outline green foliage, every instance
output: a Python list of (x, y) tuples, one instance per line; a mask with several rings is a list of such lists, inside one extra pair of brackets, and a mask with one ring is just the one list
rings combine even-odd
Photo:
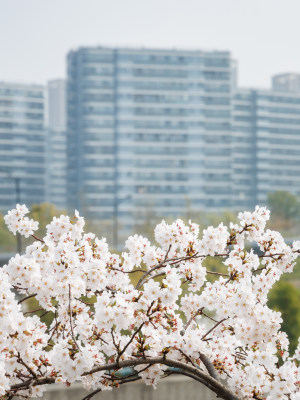
[[(46, 225), (50, 223), (54, 216), (58, 216), (65, 213), (65, 212), (57, 209), (53, 204), (47, 203), (40, 204), (36, 204), (31, 207), (30, 217), (39, 222), (39, 228), (36, 232), (36, 236), (41, 238), (45, 236), (46, 230)], [(8, 230), (4, 221), (4, 215), (0, 214), (0, 252), (5, 253), (16, 252), (17, 246), (16, 236)], [(24, 239), (26, 238), (22, 237), (22, 250), (33, 241), (32, 238)]]
[(28, 315), (33, 316), (31, 315), (36, 315), (40, 317), (42, 322), (49, 326), (52, 322), (54, 318), (54, 313), (50, 312), (45, 313), (45, 311), (40, 305), (38, 301), (35, 297), (32, 297), (22, 303), (22, 305), (24, 312)]
[(16, 251), (17, 245), (16, 236), (15, 236), (8, 230), (4, 221), (4, 215), (0, 213), (0, 253), (9, 253), (14, 252)]
[(273, 309), (282, 313), (283, 322), (281, 329), (286, 332), (289, 338), (290, 342), (290, 353), (293, 354), (297, 345), (300, 334), (300, 293), (291, 283), (279, 281), (277, 282), (269, 293), (268, 300), (268, 306)]
[(287, 191), (277, 191), (272, 193), (269, 193), (268, 198), (268, 205), (272, 213), (272, 218), (281, 218), (286, 220), (290, 220), (299, 216), (300, 209), (300, 205), (298, 197)]
[(30, 218), (31, 218), (39, 222), (39, 228), (37, 232), (36, 230), (36, 236), (41, 237), (45, 236), (46, 230), (46, 225), (47, 225), (52, 221), (53, 217), (63, 215), (61, 214), (66, 214), (66, 212), (58, 209), (53, 204), (49, 203), (42, 203), (40, 204), (36, 204), (32, 205), (30, 213)]

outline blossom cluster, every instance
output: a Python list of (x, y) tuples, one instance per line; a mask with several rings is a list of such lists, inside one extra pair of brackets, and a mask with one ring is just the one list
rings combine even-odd
[[(56, 217), (47, 227), (47, 235), (27, 247), (24, 254), (14, 256), (0, 272), (1, 289), (0, 302), (0, 395), (40, 396), (50, 382), (68, 385), (80, 380), (87, 390), (109, 390), (133, 379), (141, 379), (148, 385), (156, 386), (159, 380), (175, 373), (183, 373), (210, 385), (222, 398), (228, 398), (219, 381), (225, 381), (230, 392), (241, 398), (298, 400), (300, 396), (300, 344), (294, 356), (289, 356), (289, 342), (286, 334), (279, 330), (282, 322), (281, 314), (267, 307), (267, 293), (284, 272), (292, 272), (300, 247), (300, 241), (288, 246), (279, 233), (265, 228), (270, 212), (262, 207), (256, 207), (255, 212), (239, 213), (239, 223), (205, 228), (200, 236), (200, 226), (178, 220), (171, 224), (162, 221), (155, 229), (156, 245), (139, 235), (130, 236), (125, 244), (125, 251), (121, 254), (111, 252), (106, 241), (84, 231), (84, 220), (76, 210), (74, 219), (64, 216)], [(9, 229), (27, 236), (37, 229), (37, 223), (25, 217), (28, 210), (23, 204), (4, 217)], [(39, 317), (25, 305), (32, 296), (38, 301), (44, 316)], [(209, 268), (211, 257), (220, 258), (226, 272), (222, 273)], [(42, 321), (46, 313), (51, 321), (47, 324)], [(125, 367), (131, 367), (128, 374)]]
[(28, 208), (24, 205), (17, 204), (15, 209), (8, 211), (8, 214), (4, 218), (5, 222), (9, 229), (14, 235), (18, 232), (19, 233), (27, 238), (35, 232), (38, 228), (38, 222), (25, 216), (29, 212)]

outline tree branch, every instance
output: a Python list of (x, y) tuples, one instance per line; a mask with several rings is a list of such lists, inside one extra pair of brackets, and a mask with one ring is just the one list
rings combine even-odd
[(213, 365), (206, 355), (203, 355), (205, 354), (199, 352), (199, 357), (202, 362), (206, 368), (208, 372), (214, 379), (218, 380), (219, 378)]
[[(181, 362), (165, 358), (166, 357), (156, 357), (154, 358), (142, 358), (127, 360), (99, 366), (94, 368), (88, 372), (83, 373), (82, 376), (86, 376), (101, 371), (109, 371), (131, 366), (148, 364), (150, 365), (159, 364), (180, 369), (178, 373), (189, 376), (194, 379), (202, 383), (211, 390), (219, 397), (223, 398), (225, 400), (241, 400), (220, 382), (213, 378), (212, 376), (208, 375), (199, 369)], [(33, 386), (55, 383), (55, 378), (50, 377), (37, 378), (32, 385)], [(12, 386), (10, 390), (21, 389), (27, 389), (30, 382), (26, 381)]]

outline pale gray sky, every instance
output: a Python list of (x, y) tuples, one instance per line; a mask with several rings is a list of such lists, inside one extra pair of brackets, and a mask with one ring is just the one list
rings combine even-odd
[(65, 76), (65, 59), (67, 51), (83, 46), (107, 45), (112, 46), (186, 48), (229, 50), (238, 62), (239, 84), (243, 86), (269, 87), (271, 75), (284, 72), (300, 72), (300, 0), (0, 0), (0, 81), (43, 83), (51, 79)]

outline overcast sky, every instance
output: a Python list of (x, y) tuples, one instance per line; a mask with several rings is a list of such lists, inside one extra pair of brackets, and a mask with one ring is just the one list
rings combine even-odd
[(287, 72), (300, 72), (300, 0), (0, 0), (0, 81), (44, 83), (48, 80), (65, 76), (65, 58), (68, 51), (83, 46), (93, 46), (98, 45), (115, 46), (177, 48), (189, 48), (229, 50), (238, 62), (238, 80), (240, 86), (269, 87), (272, 74)]

